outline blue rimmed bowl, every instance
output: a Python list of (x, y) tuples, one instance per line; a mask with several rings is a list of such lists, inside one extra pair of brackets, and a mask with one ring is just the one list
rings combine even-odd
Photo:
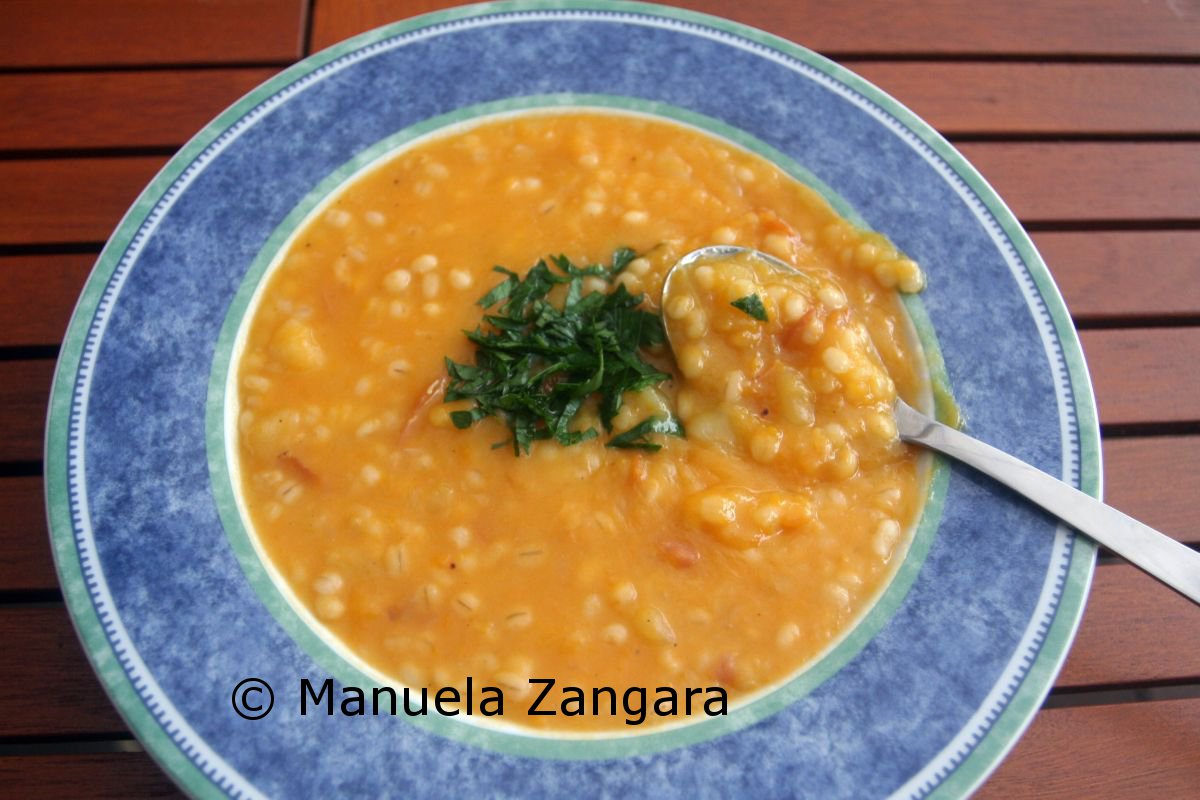
[[(1095, 495), (1099, 490), (1099, 441), (1095, 408), (1079, 344), (1053, 280), (1014, 217), (969, 164), (925, 123), (867, 82), (801, 47), (728, 21), (658, 6), (587, 1), (501, 3), (446, 11), (379, 29), (308, 58), (247, 95), (188, 143), (144, 191), (106, 246), (79, 302), (56, 371), (46, 444), (46, 486), (53, 545), (64, 593), (86, 650), (114, 702), (148, 750), (184, 789), (197, 796), (705, 795), (840, 797), (962, 795), (978, 784), (1015, 742), (1052, 684), (1080, 617), (1094, 562), (1095, 547), (967, 470), (941, 465), (913, 548), (885, 596), (839, 646), (794, 681), (723, 718), (644, 736), (568, 741), (466, 725), (455, 719), (299, 714), (299, 679), (369, 686), (372, 680), (305, 623), (268, 577), (235, 508), (226, 447), (227, 380), (236, 333), (266, 264), (304, 215), (349, 175), (418, 135), (488, 114), (563, 105), (629, 110), (698, 125), (759, 152), (824, 191), (839, 209), (887, 235), (926, 268), (930, 286), (911, 308), (936, 372), (944, 371), (974, 434)], [(276, 706), (263, 720), (243, 720), (230, 704), (233, 687), (251, 676), (275, 686)]]

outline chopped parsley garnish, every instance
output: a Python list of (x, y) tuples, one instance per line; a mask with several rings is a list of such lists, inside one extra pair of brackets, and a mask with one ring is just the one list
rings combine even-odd
[(649, 434), (656, 433), (681, 437), (685, 435), (682, 425), (673, 417), (664, 417), (652, 415), (632, 427), (626, 431), (610, 439), (606, 446), (617, 448), (633, 448), (651, 451), (658, 451), (662, 446), (647, 439)]
[[(492, 415), (503, 421), (512, 433), (510, 440), (515, 454), (528, 453), (534, 441), (553, 439), (565, 447), (599, 436), (595, 427), (573, 431), (570, 424), (593, 396), (603, 429), (609, 434), (626, 392), (639, 391), (671, 378), (642, 358), (640, 350), (664, 343), (665, 333), (660, 316), (640, 309), (644, 295), (631, 295), (623, 284), (608, 292), (583, 293), (583, 279), (594, 275), (612, 284), (635, 256), (631, 250), (622, 248), (613, 253), (611, 264), (579, 267), (561, 255), (537, 262), (523, 278), (502, 266), (493, 269), (507, 277), (477, 302), (485, 309), (484, 325), (465, 335), (476, 345), (474, 365), (445, 360), (449, 378), (444, 401), (473, 400), (473, 408), (451, 412), (452, 423), (461, 430)], [(685, 435), (681, 424), (673, 418), (650, 416), (606, 442), (608, 447), (658, 450), (662, 446), (649, 438), (652, 434)], [(554, 305), (547, 297), (555, 287), (567, 285), (562, 305)]]
[(765, 308), (760, 298), (757, 294), (752, 294), (740, 298), (731, 302), (731, 305), (748, 315), (759, 321), (766, 322), (768, 318)]

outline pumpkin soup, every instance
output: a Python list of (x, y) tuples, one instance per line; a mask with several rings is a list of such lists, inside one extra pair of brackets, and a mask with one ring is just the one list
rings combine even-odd
[[(300, 602), (349, 650), (398, 683), (416, 688), (495, 684), (510, 698), (507, 721), (564, 731), (623, 728), (613, 716), (526, 717), (532, 677), (588, 687), (724, 687), (734, 702), (792, 675), (834, 643), (874, 602), (901, 560), (925, 493), (916, 453), (898, 441), (889, 405), (896, 392), (914, 401), (925, 385), (898, 293), (922, 288), (922, 272), (883, 237), (844, 222), (817, 194), (758, 156), (694, 129), (638, 115), (559, 111), (495, 119), (402, 149), (345, 185), (299, 229), (272, 269), (248, 323), (237, 373), (240, 491), (255, 537)], [(682, 254), (714, 242), (759, 248), (807, 271), (807, 282), (736, 261), (697, 265), (667, 308), (659, 309), (665, 275)], [(663, 317), (678, 353), (663, 340)]]

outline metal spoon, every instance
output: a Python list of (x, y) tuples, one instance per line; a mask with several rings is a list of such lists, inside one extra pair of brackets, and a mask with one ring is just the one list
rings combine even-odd
[[(1018, 459), (919, 412), (898, 398), (894, 410), (899, 438), (935, 450), (962, 462), (1000, 482), (1077, 530), (1113, 551), (1194, 602), (1200, 605), (1200, 553)], [(691, 266), (702, 260), (707, 262), (748, 252), (773, 268), (803, 277), (803, 273), (777, 258), (750, 248), (723, 245), (701, 248), (685, 255), (672, 268), (665, 278), (661, 308), (666, 306), (673, 273)], [(670, 321), (666, 320), (667, 339), (671, 341)]]

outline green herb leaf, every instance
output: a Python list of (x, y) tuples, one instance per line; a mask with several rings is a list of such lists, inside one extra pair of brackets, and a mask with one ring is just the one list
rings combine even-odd
[(500, 301), (507, 298), (515, 287), (520, 283), (519, 277), (514, 273), (500, 266), (495, 266), (492, 270), (508, 275), (507, 279), (492, 289), (491, 291), (478, 301), (479, 305), (485, 308), (488, 308)]
[(731, 305), (757, 320), (764, 322), (768, 319), (766, 310), (760, 298), (757, 294), (751, 294), (731, 302)]
[[(446, 358), (448, 380), (444, 401), (472, 400), (472, 408), (450, 413), (453, 424), (462, 430), (487, 417), (498, 417), (509, 429), (515, 454), (528, 453), (535, 441), (552, 439), (565, 447), (599, 436), (595, 428), (572, 430), (570, 426), (585, 405), (594, 402), (604, 429), (610, 432), (626, 393), (645, 389), (670, 378), (643, 358), (642, 351), (666, 341), (660, 316), (640, 309), (644, 295), (633, 295), (620, 283), (612, 292), (583, 294), (582, 281), (585, 276), (598, 276), (610, 283), (636, 257), (632, 250), (622, 248), (615, 251), (609, 265), (595, 264), (579, 267), (562, 254), (538, 261), (523, 278), (501, 266), (494, 269), (506, 278), (477, 302), (488, 311), (480, 327), (463, 333), (476, 346), (474, 364), (462, 364)], [(652, 434), (684, 435), (677, 421), (649, 417), (610, 441), (609, 446), (658, 450), (659, 446), (647, 438)], [(562, 283), (567, 287), (561, 307), (548, 299), (551, 292)]]
[(628, 248), (618, 248), (613, 254), (609, 271), (610, 280), (614, 279), (621, 274), (631, 261), (635, 259), (636, 255), (634, 251)]
[(474, 411), (452, 411), (450, 415), (451, 420), (457, 429), (465, 429), (471, 427), (477, 420)]
[(673, 417), (667, 417), (651, 416), (605, 443), (607, 447), (618, 448), (633, 448), (642, 449), (653, 452), (661, 449), (661, 445), (650, 441), (647, 437), (651, 434), (673, 435), (681, 438), (685, 436), (685, 431), (681, 423)]

